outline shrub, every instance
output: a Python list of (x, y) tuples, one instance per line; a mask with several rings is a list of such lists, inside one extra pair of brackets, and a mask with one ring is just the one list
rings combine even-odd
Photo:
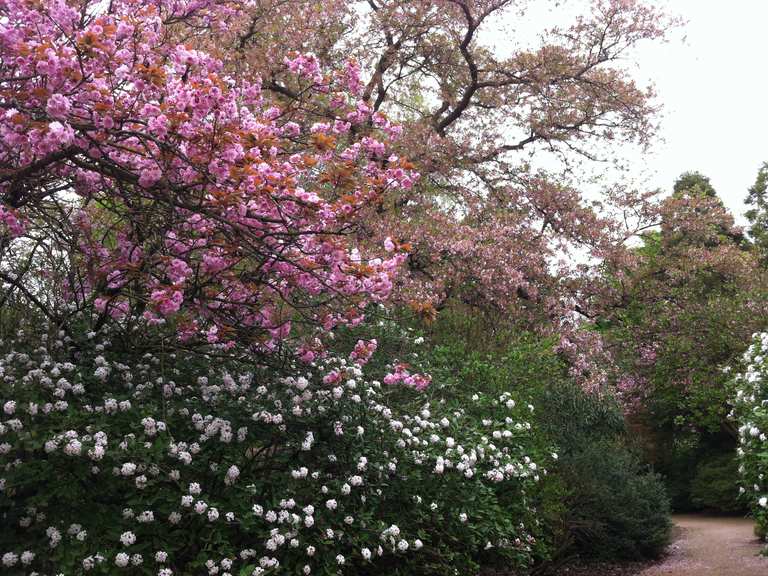
[(732, 416), (739, 422), (739, 447), (737, 451), (741, 481), (741, 489), (756, 521), (756, 533), (765, 540), (768, 526), (768, 382), (768, 333), (762, 333), (755, 336), (752, 344), (744, 355), (744, 370), (735, 377), (736, 394), (734, 398)]
[(606, 438), (615, 439), (623, 437), (625, 430), (625, 425), (623, 415), (617, 402), (611, 396), (587, 393), (568, 379), (537, 389), (531, 400), (541, 407), (538, 413), (542, 428), (551, 436), (564, 454), (577, 452), (596, 441)]
[(622, 444), (609, 440), (591, 444), (570, 455), (559, 469), (570, 489), (569, 500), (569, 523), (575, 548), (581, 555), (610, 559), (636, 559), (657, 557), (668, 543), (670, 533), (669, 504), (663, 484), (658, 476), (645, 470), (637, 458)]
[(744, 510), (744, 504), (738, 499), (738, 464), (735, 453), (711, 455), (698, 464), (691, 485), (691, 502), (700, 509), (722, 512), (740, 512)]
[[(692, 502), (691, 489), (692, 484), (698, 464), (702, 459), (708, 448), (705, 444), (703, 447), (701, 435), (696, 433), (682, 434), (678, 433), (675, 437), (669, 438), (673, 433), (667, 430), (660, 431), (652, 428), (649, 434), (655, 443), (654, 447), (655, 467), (661, 474), (666, 487), (672, 508), (679, 512), (688, 512), (699, 511), (700, 507)], [(661, 441), (657, 441), (653, 434), (665, 436)]]
[(426, 349), (422, 359), (443, 386), (450, 387), (455, 397), (467, 400), (476, 389), (498, 394), (504, 391), (529, 400), (536, 408), (533, 440), (543, 449), (547, 447), (555, 451), (559, 458), (535, 495), (547, 547), (543, 560), (554, 560), (565, 555), (597, 556), (607, 559), (656, 557), (668, 543), (671, 524), (669, 501), (660, 478), (646, 469), (627, 444), (624, 415), (617, 401), (609, 394), (588, 393), (575, 384), (564, 359), (555, 352), (555, 341), (530, 334), (501, 333), (497, 339), (490, 337), (481, 342), (464, 336), (475, 333), (472, 321), (454, 316), (439, 319), (434, 331), (438, 345)]
[(538, 408), (539, 424), (559, 447), (560, 458), (552, 474), (563, 482), (564, 515), (559, 547), (563, 553), (605, 559), (634, 559), (658, 556), (667, 544), (671, 525), (669, 503), (664, 486), (659, 476), (648, 471), (627, 443), (623, 416), (616, 401), (611, 396), (586, 393), (571, 382), (564, 381), (542, 390), (533, 399)]
[(294, 574), (472, 574), (480, 561), (516, 568), (527, 567), (536, 551), (537, 520), (528, 495), (539, 481), (539, 458), (531, 444), (530, 407), (515, 403), (510, 394), (478, 394), (459, 403), (442, 397), (437, 386), (425, 394), (368, 380), (360, 366), (335, 356), (313, 365), (288, 365), (280, 372), (229, 357), (197, 355), (183, 351), (146, 353), (112, 342), (109, 330), (70, 340), (62, 333), (50, 338), (31, 333), (6, 345), (1, 368), (0, 479), (0, 554), (6, 567), (46, 573), (88, 574), (258, 574), (275, 572)]

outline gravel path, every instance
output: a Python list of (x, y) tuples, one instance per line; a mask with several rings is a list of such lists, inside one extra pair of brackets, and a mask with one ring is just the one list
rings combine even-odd
[(761, 546), (753, 533), (753, 521), (740, 518), (716, 517), (696, 515), (679, 515), (673, 517), (673, 521), (680, 531), (680, 536), (672, 546), (668, 557), (661, 563), (642, 570), (637, 576), (768, 576), (768, 558), (758, 556)]

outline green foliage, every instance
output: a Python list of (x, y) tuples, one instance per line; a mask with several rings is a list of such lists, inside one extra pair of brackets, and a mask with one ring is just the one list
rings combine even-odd
[[(551, 342), (537, 339), (528, 333), (509, 343), (508, 348), (502, 352), (486, 353), (469, 349), (462, 343), (458, 342), (436, 346), (431, 352), (430, 367), (447, 382), (454, 382), (460, 387), (455, 391), (460, 394), (466, 394), (476, 389), (491, 393), (514, 390), (518, 393), (532, 399), (538, 396), (541, 391), (567, 378), (566, 369), (562, 362), (552, 351)], [(470, 387), (462, 390), (463, 383), (471, 383)]]
[(727, 474), (711, 461), (713, 457), (735, 450), (735, 430), (728, 418), (729, 398), (734, 394), (730, 376), (723, 370), (743, 353), (751, 334), (765, 326), (768, 295), (766, 279), (756, 257), (706, 177), (697, 173), (685, 173), (675, 182), (673, 194), (662, 203), (660, 230), (643, 235), (644, 245), (636, 249), (633, 265), (614, 272), (622, 303), (597, 323), (613, 355), (621, 381), (631, 384), (621, 389), (625, 399), (644, 423), (643, 432), (654, 447), (650, 459), (664, 477), (675, 510), (689, 510), (709, 507), (725, 511), (734, 509), (733, 497), (728, 495)]
[(664, 548), (669, 536), (669, 503), (659, 477), (645, 469), (628, 443), (622, 409), (612, 396), (585, 393), (569, 376), (567, 363), (555, 350), (555, 339), (502, 329), (497, 325), (494, 333), (486, 329), (484, 337), (480, 337), (482, 323), (476, 319), (451, 311), (430, 327), (431, 336), (422, 358), (441, 385), (452, 386), (456, 401), (466, 400), (475, 390), (493, 394), (508, 391), (521, 398), (526, 397), (536, 408), (534, 441), (543, 451), (547, 446), (557, 450), (558, 459), (533, 495), (548, 550), (544, 557), (553, 560), (575, 554), (610, 559), (655, 557)]
[(702, 448), (700, 434), (682, 434), (676, 430), (669, 432), (669, 437), (658, 439), (663, 432), (655, 429), (653, 441), (657, 448), (655, 468), (662, 475), (673, 511), (682, 512), (698, 511), (698, 507), (691, 500), (691, 486), (700, 456), (707, 448)]
[(539, 389), (532, 400), (544, 409), (539, 416), (542, 429), (552, 438), (563, 454), (575, 452), (601, 438), (617, 438), (623, 436), (625, 429), (624, 417), (615, 399), (586, 393), (568, 379)]
[(670, 540), (669, 500), (659, 476), (648, 471), (641, 465), (639, 459), (620, 442), (601, 439), (590, 444), (564, 458), (560, 469), (570, 490), (568, 495), (569, 521), (574, 547), (582, 556), (609, 559), (619, 558), (628, 559), (652, 558), (659, 556)]
[(723, 512), (740, 512), (744, 510), (744, 504), (738, 500), (738, 463), (734, 452), (710, 455), (698, 464), (695, 474), (691, 483), (691, 502), (700, 509)]
[(717, 193), (711, 184), (709, 178), (698, 172), (684, 172), (675, 182), (673, 188), (673, 195), (683, 195), (683, 194), (704, 196), (713, 198), (717, 197)]
[(745, 215), (750, 224), (748, 230), (750, 236), (758, 253), (762, 266), (768, 266), (768, 163), (763, 163), (759, 170), (754, 184), (750, 189), (745, 203), (750, 207), (746, 212)]

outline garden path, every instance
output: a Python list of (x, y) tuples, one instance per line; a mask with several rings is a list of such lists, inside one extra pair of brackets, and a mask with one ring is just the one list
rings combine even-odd
[(768, 558), (758, 556), (761, 546), (753, 533), (753, 522), (747, 519), (696, 515), (677, 515), (672, 518), (681, 535), (672, 546), (670, 555), (661, 563), (643, 570), (638, 576), (768, 576)]

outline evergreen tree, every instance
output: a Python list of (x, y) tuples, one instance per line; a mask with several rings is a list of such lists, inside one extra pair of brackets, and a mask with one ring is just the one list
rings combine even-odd
[(768, 266), (768, 199), (766, 195), (768, 191), (768, 162), (764, 162), (759, 170), (754, 184), (749, 190), (746, 200), (746, 204), (752, 207), (746, 212), (746, 216), (750, 224), (748, 231), (749, 235), (753, 242), (758, 253), (761, 265), (764, 267)]
[(673, 196), (678, 197), (682, 195), (693, 195), (703, 197), (717, 198), (717, 194), (714, 188), (711, 184), (709, 178), (696, 171), (690, 171), (682, 173), (675, 182), (673, 188)]

